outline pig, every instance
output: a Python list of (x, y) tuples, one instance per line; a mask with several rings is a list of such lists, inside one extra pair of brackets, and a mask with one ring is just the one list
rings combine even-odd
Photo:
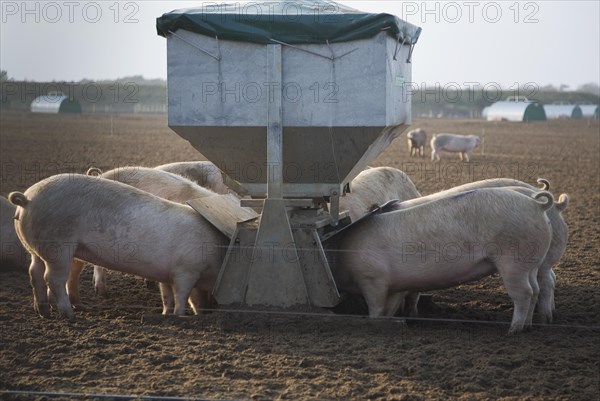
[[(554, 294), (556, 277), (552, 267), (559, 261), (566, 249), (568, 238), (568, 228), (562, 216), (562, 212), (566, 209), (570, 201), (568, 194), (561, 194), (558, 201), (546, 212), (552, 227), (552, 237), (550, 247), (538, 271), (538, 280), (540, 287), (538, 310), (542, 323), (551, 323), (553, 319), (553, 313), (555, 309)], [(426, 196), (410, 200), (392, 206), (387, 210), (402, 210), (467, 191), (483, 188), (497, 188), (502, 187), (521, 192), (527, 195), (531, 195), (540, 189), (521, 181), (512, 179), (504, 178), (500, 179), (489, 179), (466, 184)], [(418, 293), (407, 294), (407, 303), (412, 306), (410, 310), (410, 316), (417, 316), (417, 311), (416, 307), (418, 299)], [(544, 190), (548, 190), (550, 185), (548, 181), (541, 178), (537, 180)]]
[[(180, 203), (184, 203), (191, 199), (218, 195), (216, 193), (193, 182), (186, 178), (176, 174), (157, 169), (135, 166), (112, 169), (104, 173), (100, 169), (93, 167), (87, 170), (87, 175), (93, 175), (127, 184), (165, 199)], [(69, 295), (72, 303), (80, 304), (79, 289), (79, 275), (85, 264), (80, 262), (73, 265), (73, 271), (68, 281), (70, 290)], [(106, 273), (102, 267), (94, 266), (94, 287), (97, 294), (104, 297), (108, 295), (106, 283)], [(194, 312), (207, 306), (207, 305), (190, 303)], [(166, 301), (172, 305), (172, 298)], [(168, 299), (168, 289), (161, 294), (167, 294)], [(200, 296), (193, 299), (205, 299)]]
[(408, 176), (400, 170), (390, 167), (375, 167), (363, 171), (356, 176), (350, 183), (350, 193), (340, 198), (340, 210), (348, 210), (351, 220), (355, 221), (365, 215), (375, 207), (394, 199), (402, 201), (419, 197), (420, 195), (415, 186)]
[[(420, 194), (411, 180), (405, 173), (398, 169), (390, 167), (369, 167), (357, 175), (350, 183), (350, 190), (351, 192), (340, 198), (340, 210), (347, 210), (352, 222), (356, 221), (370, 212), (373, 208), (381, 205), (391, 200), (397, 200), (402, 201), (420, 197)], [(345, 314), (349, 309), (354, 313), (365, 313), (365, 308), (357, 308), (354, 306), (362, 304), (361, 300), (351, 299), (339, 306), (335, 310), (344, 310)], [(404, 310), (404, 299), (399, 299), (399, 308)]]
[[(56, 303), (59, 315), (74, 320), (74, 313), (66, 289), (71, 263), (74, 258), (119, 271), (136, 275), (165, 284), (161, 289), (170, 289), (174, 295), (174, 314), (185, 315), (186, 302), (192, 289), (211, 291), (213, 287), (229, 240), (189, 206), (169, 201), (128, 185), (103, 178), (76, 174), (58, 174), (36, 183), (23, 193), (13, 191), (9, 196), (9, 201), (17, 206), (15, 228), (20, 240), (32, 256), (29, 272), (34, 296), (34, 309), (45, 318), (50, 314), (49, 299)], [(163, 303), (163, 313), (170, 313), (168, 306)], [(128, 247), (128, 253), (116, 252)]]
[(434, 135), (430, 142), (430, 145), (432, 150), (431, 161), (440, 160), (440, 151), (459, 153), (461, 161), (469, 162), (474, 148), (480, 145), (480, 137), (475, 135), (460, 135), (443, 133)]
[[(513, 316), (509, 333), (517, 333), (530, 326), (539, 290), (537, 279), (537, 272), (549, 248), (552, 237), (550, 222), (545, 212), (553, 205), (553, 196), (547, 191), (538, 192), (532, 197), (505, 188), (485, 188), (464, 192), (416, 206), (371, 216), (339, 234), (333, 250), (328, 251), (335, 280), (340, 289), (353, 293), (360, 293), (365, 297), (371, 317), (394, 314), (399, 295), (405, 292), (442, 289), (477, 280), (496, 272), (502, 277), (506, 289), (514, 304)], [(427, 216), (425, 223), (422, 216)]]
[(13, 219), (17, 208), (4, 197), (0, 197), (0, 265), (3, 267), (11, 267), (26, 270), (30, 262), (30, 258), (29, 254), (22, 245), (16, 233)]
[(224, 183), (223, 174), (217, 166), (208, 161), (193, 161), (191, 162), (177, 162), (160, 165), (155, 167), (155, 169), (170, 172), (187, 178), (201, 186), (209, 189), (219, 194), (236, 194)]
[(426, 143), (427, 138), (425, 130), (420, 128), (409, 131), (407, 134), (409, 151), (410, 157), (420, 155), (422, 158), (424, 155), (424, 147)]
[(101, 170), (93, 167), (87, 170), (87, 175), (92, 175), (99, 176), (103, 178), (121, 182), (153, 194), (165, 199), (181, 203), (185, 202), (191, 199), (217, 195), (217, 193), (190, 180), (180, 175), (162, 170), (158, 169), (136, 166), (131, 166), (117, 168), (103, 173)]

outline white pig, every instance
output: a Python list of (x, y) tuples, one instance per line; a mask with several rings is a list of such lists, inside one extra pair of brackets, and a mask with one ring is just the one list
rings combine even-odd
[[(412, 199), (420, 197), (420, 194), (411, 180), (405, 173), (398, 169), (390, 167), (370, 167), (360, 173), (351, 181), (350, 186), (351, 192), (340, 198), (340, 210), (348, 210), (351, 221), (356, 221), (364, 216), (374, 208), (394, 199), (401, 201)], [(398, 308), (404, 309), (404, 299), (400, 297)], [(356, 302), (350, 301), (349, 305), (354, 305)], [(418, 298), (418, 293), (412, 296)]]
[(365, 215), (375, 207), (381, 205), (390, 200), (396, 199), (402, 201), (419, 197), (420, 195), (415, 186), (408, 176), (400, 170), (390, 167), (375, 167), (363, 171), (356, 176), (350, 183), (350, 190), (351, 192), (340, 198), (340, 210), (348, 210), (351, 220), (354, 221)]
[(372, 216), (351, 227), (336, 240), (337, 246), (332, 258), (333, 273), (339, 288), (351, 292), (358, 292), (364, 296), (369, 308), (369, 315), (373, 317), (394, 313), (398, 294), (407, 291), (433, 290), (445, 288), (480, 279), (498, 271), (514, 304), (514, 311), (509, 333), (515, 333), (530, 325), (538, 294), (537, 271), (545, 256), (552, 238), (550, 223), (545, 212), (554, 202), (549, 192), (538, 192), (533, 198), (505, 188), (489, 188), (465, 192), (405, 209)]
[[(538, 303), (538, 309), (542, 322), (549, 323), (553, 321), (554, 295), (556, 279), (552, 267), (559, 261), (566, 249), (568, 238), (568, 228), (562, 216), (562, 212), (569, 205), (569, 198), (567, 194), (562, 194), (559, 199), (546, 213), (552, 227), (552, 238), (549, 249), (538, 271), (538, 280), (540, 287), (540, 291)], [(512, 179), (501, 178), (484, 180), (466, 184), (426, 196), (410, 200), (393, 205), (389, 210), (401, 210), (423, 204), (431, 201), (453, 196), (459, 193), (482, 188), (497, 188), (502, 187), (518, 191), (530, 196), (540, 189), (521, 181)], [(415, 317), (417, 313), (416, 306), (418, 299), (418, 294), (409, 294), (409, 299), (416, 296), (416, 300), (410, 301), (412, 307), (410, 315)], [(542, 179), (538, 179), (538, 183), (542, 184), (545, 191), (549, 188), (549, 181)]]
[(29, 254), (22, 245), (16, 233), (14, 225), (14, 218), (16, 207), (12, 204), (4, 197), (0, 197), (0, 263), (1, 267), (8, 266), (25, 269), (29, 266), (30, 260)]
[(177, 162), (165, 164), (155, 167), (155, 169), (166, 171), (185, 177), (193, 181), (199, 185), (207, 188), (219, 194), (224, 194), (235, 193), (224, 184), (223, 174), (219, 168), (211, 162), (207, 161), (193, 161), (191, 162)]
[(426, 143), (427, 138), (426, 131), (420, 128), (412, 130), (407, 133), (408, 144), (410, 156), (415, 156), (420, 155), (422, 158), (424, 155), (424, 147)]
[(434, 135), (430, 142), (430, 144), (432, 151), (431, 160), (440, 160), (440, 151), (459, 153), (461, 161), (463, 160), (467, 162), (469, 161), (472, 154), (473, 149), (481, 144), (479, 136), (473, 135), (463, 136), (465, 135), (447, 134), (447, 133)]
[[(74, 174), (60, 174), (38, 182), (23, 193), (12, 192), (8, 199), (17, 206), (15, 227), (20, 240), (33, 256), (29, 271), (34, 294), (34, 307), (43, 316), (49, 316), (48, 293), (56, 304), (61, 315), (73, 320), (74, 314), (66, 290), (66, 285), (72, 260), (75, 258), (170, 285), (175, 297), (174, 314), (184, 315), (187, 300), (193, 287), (208, 291), (212, 289), (228, 243), (227, 238), (194, 211), (191, 207), (166, 200), (125, 184), (101, 178)], [(129, 251), (123, 255), (123, 247)]]
[[(121, 182), (145, 191), (165, 199), (180, 203), (193, 199), (217, 195), (216, 193), (195, 183), (180, 175), (157, 169), (135, 166), (117, 168), (103, 173), (100, 169), (93, 167), (88, 170), (87, 175), (98, 175), (103, 178)], [(84, 266), (82, 261), (73, 265), (73, 270), (68, 282), (70, 301), (75, 304), (80, 304), (79, 287), (79, 275)], [(94, 266), (94, 286), (96, 293), (107, 298), (106, 272), (103, 267)], [(194, 312), (208, 306), (203, 303), (192, 302), (195, 300), (209, 299), (207, 295), (196, 294), (194, 289), (194, 295), (190, 303)], [(169, 289), (164, 287), (161, 291), (163, 298), (163, 304), (169, 305), (169, 311), (173, 306), (173, 297), (169, 295)]]
[(121, 182), (153, 194), (165, 199), (181, 203), (191, 199), (216, 195), (217, 193), (190, 180), (180, 175), (162, 170), (158, 169), (136, 166), (130, 166), (128, 167), (122, 167), (104, 172), (96, 168), (90, 168), (87, 173), (89, 175), (97, 175), (103, 178)]

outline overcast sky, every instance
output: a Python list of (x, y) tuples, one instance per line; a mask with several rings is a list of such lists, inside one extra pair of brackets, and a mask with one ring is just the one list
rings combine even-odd
[[(532, 82), (540, 86), (565, 84), (574, 89), (584, 83), (600, 81), (600, 1), (453, 1), (339, 1), (344, 4), (364, 11), (394, 14), (424, 29), (413, 54), (413, 83), (429, 85), (455, 83), (462, 85), (497, 83), (505, 87)], [(76, 81), (83, 79), (102, 80), (134, 75), (166, 79), (166, 40), (156, 34), (155, 23), (156, 17), (177, 8), (202, 6), (201, 1), (127, 1), (1, 1), (0, 66), (11, 78), (41, 81), (57, 80)]]

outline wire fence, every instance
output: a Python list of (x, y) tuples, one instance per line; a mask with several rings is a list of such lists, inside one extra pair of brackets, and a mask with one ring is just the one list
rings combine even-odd
[[(76, 399), (86, 399), (107, 400), (124, 401), (128, 400), (153, 401), (218, 401), (213, 399), (190, 397), (178, 397), (151, 395), (114, 394), (81, 393), (71, 392), (52, 392), (38, 391), (16, 390), (0, 390), (0, 399), (6, 399), (7, 395), (11, 399), (19, 400), (23, 397), (44, 397), (53, 398)], [(224, 401), (226, 400), (220, 399), (219, 401)]]
[[(293, 317), (306, 317), (330, 319), (347, 320), (379, 321), (400, 323), (411, 322), (454, 323), (489, 325), (498, 325), (511, 326), (511, 321), (467, 319), (427, 317), (389, 316), (371, 317), (367, 315), (334, 313), (326, 309), (321, 312), (289, 311), (281, 310), (267, 310), (224, 307), (226, 308), (207, 308), (197, 309), (201, 313), (197, 316), (187, 314), (186, 318), (193, 318), (202, 319), (202, 312), (221, 313), (274, 316)], [(89, 312), (98, 310), (99, 311), (138, 310), (151, 312), (155, 312), (161, 308), (160, 306), (124, 305), (118, 303), (117, 305), (105, 306), (94, 305), (90, 307), (86, 306), (85, 310)], [(600, 331), (600, 325), (541, 323), (533, 323), (532, 326), (542, 328), (578, 329), (595, 331), (596, 330)], [(159, 318), (165, 315), (156, 314), (155, 317)]]

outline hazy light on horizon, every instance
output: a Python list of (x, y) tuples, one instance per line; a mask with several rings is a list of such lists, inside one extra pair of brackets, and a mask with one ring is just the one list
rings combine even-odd
[[(477, 2), (471, 1), (441, 2), (355, 1), (339, 2), (367, 12), (385, 12), (396, 15), (424, 29), (413, 53), (413, 83), (428, 85), (455, 83), (462, 85), (472, 83), (484, 84), (492, 82), (507, 87), (533, 82), (540, 86), (567, 84), (572, 90), (585, 83), (600, 81), (600, 1)], [(0, 68), (8, 72), (9, 77), (18, 80), (52, 81), (107, 80), (140, 74), (149, 79), (157, 78), (166, 79), (166, 40), (156, 34), (155, 22), (157, 17), (170, 10), (222, 2), (143, 1), (131, 2), (77, 2), (1, 1)]]

